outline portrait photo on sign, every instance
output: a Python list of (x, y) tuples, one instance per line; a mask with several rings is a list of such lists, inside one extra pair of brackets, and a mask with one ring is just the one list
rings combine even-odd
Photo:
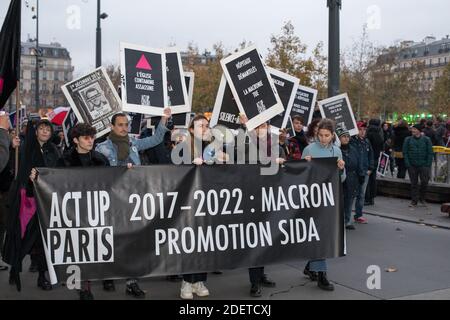
[(163, 49), (154, 49), (121, 42), (120, 47), (121, 92), (122, 96), (123, 111), (153, 115), (162, 116), (164, 112), (164, 108), (168, 106), (167, 70), (166, 69), (166, 55)]
[(347, 93), (345, 93), (340, 95), (323, 100), (319, 102), (319, 106), (322, 118), (327, 118), (336, 121), (336, 126), (348, 131), (352, 137), (353, 136), (358, 135), (358, 130), (356, 121), (354, 115)]
[(281, 113), (270, 120), (271, 127), (272, 133), (276, 134), (280, 134), (280, 129), (286, 129), (291, 111), (293, 106), (300, 80), (299, 79), (288, 74), (282, 72), (273, 68), (268, 67), (271, 77), (285, 110)]
[(93, 126), (97, 131), (96, 139), (110, 132), (110, 123), (112, 116), (122, 111), (121, 101), (104, 67), (100, 67), (94, 71), (69, 83), (62, 86), (62, 90), (68, 101), (75, 115), (80, 123), (87, 123)]
[(221, 64), (228, 84), (236, 101), (240, 112), (246, 115), (248, 119), (246, 126), (251, 131), (260, 125), (270, 120), (284, 111), (283, 105), (262, 57), (254, 45), (249, 47), (221, 60)]

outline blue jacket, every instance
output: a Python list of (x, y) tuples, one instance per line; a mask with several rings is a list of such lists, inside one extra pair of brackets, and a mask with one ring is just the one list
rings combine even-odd
[[(135, 165), (141, 165), (141, 159), (140, 161), (139, 151), (146, 150), (153, 147), (157, 146), (163, 142), (165, 133), (169, 131), (163, 124), (159, 124), (156, 130), (154, 135), (143, 139), (137, 139), (133, 137), (130, 137), (130, 147), (129, 160)], [(108, 159), (111, 166), (118, 166), (117, 146), (113, 144), (109, 137), (107, 140), (97, 145), (96, 150), (102, 154)]]
[[(371, 145), (368, 139), (361, 139), (357, 136), (352, 137), (350, 144), (351, 143), (357, 150), (360, 158), (362, 162), (361, 165), (362, 165), (362, 169), (366, 176), (368, 170), (369, 171), (373, 171), (377, 168), (375, 168), (375, 164), (374, 153)], [(375, 160), (378, 161), (378, 159)]]

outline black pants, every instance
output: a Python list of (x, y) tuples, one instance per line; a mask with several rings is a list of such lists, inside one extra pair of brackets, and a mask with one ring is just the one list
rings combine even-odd
[[(425, 167), (415, 167), (411, 166), (408, 170), (411, 183), (411, 198), (413, 202), (425, 201), (428, 184), (430, 178), (431, 168)], [(419, 185), (419, 177), (420, 179), (420, 188)]]
[(39, 236), (36, 240), (30, 253), (30, 256), (32, 260), (36, 265), (39, 272), (39, 273), (43, 273), (47, 271), (48, 269), (43, 245), (42, 238), (39, 231)]
[(8, 211), (6, 206), (7, 202), (7, 193), (4, 193), (0, 192), (0, 251), (3, 247), (4, 237), (5, 236), (7, 221)]
[(248, 269), (250, 282), (252, 285), (255, 284), (260, 284), (264, 275), (264, 267), (257, 267), (255, 268), (250, 268)]
[(403, 158), (395, 158), (395, 161), (397, 165), (398, 169), (397, 178), (401, 179), (405, 179), (407, 170), (405, 165), (404, 160)]
[(371, 203), (373, 202), (377, 194), (377, 183), (376, 179), (377, 177), (377, 173), (375, 172), (371, 172), (373, 173), (369, 176), (369, 180), (365, 195), (365, 201)]
[(195, 274), (187, 274), (183, 275), (183, 279), (185, 282), (192, 283), (192, 284), (198, 282), (205, 282), (207, 279), (207, 273), (197, 273)]

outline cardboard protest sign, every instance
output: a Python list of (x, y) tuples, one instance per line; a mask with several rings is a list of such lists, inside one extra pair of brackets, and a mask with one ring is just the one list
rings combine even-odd
[(96, 128), (97, 132), (96, 139), (110, 132), (110, 121), (113, 115), (121, 111), (121, 101), (104, 67), (100, 67), (90, 73), (62, 86), (62, 90), (78, 120), (81, 123), (87, 123)]
[(63, 134), (64, 132), (65, 142), (67, 147), (70, 147), (72, 142), (70, 138), (70, 131), (78, 122), (78, 120), (72, 108), (67, 114), (62, 124)]
[(387, 172), (389, 165), (390, 158), (388, 154), (381, 152), (379, 157), (377, 169), (377, 174), (381, 176), (385, 176)]
[(274, 84), (285, 110), (281, 113), (270, 120), (271, 127), (273, 133), (278, 134), (280, 129), (286, 128), (297, 91), (299, 84), (299, 79), (294, 77), (290, 75), (269, 67), (268, 69), (272, 78)]
[(323, 100), (319, 102), (319, 107), (323, 118), (327, 118), (336, 121), (336, 127), (340, 127), (345, 130), (349, 132), (351, 136), (358, 135), (358, 130), (356, 122), (352, 108), (347, 93), (340, 95)]
[(192, 109), (193, 97), (194, 85), (195, 77), (195, 73), (193, 72), (184, 72), (184, 75), (186, 87), (188, 94), (189, 99), (189, 103), (191, 107), (191, 111)]
[(125, 43), (121, 43), (120, 49), (121, 69), (122, 74), (121, 79), (123, 110), (129, 112), (134, 112), (138, 113), (162, 116), (165, 108), (168, 104), (166, 61), (166, 55), (163, 50), (153, 49)]
[(297, 115), (302, 117), (305, 122), (304, 124), (306, 128), (312, 121), (315, 107), (317, 99), (318, 91), (314, 89), (300, 85), (297, 90), (297, 92), (290, 114), (291, 118)]
[(190, 106), (187, 88), (185, 80), (185, 76), (182, 67), (181, 56), (179, 51), (172, 49), (166, 49), (165, 56), (166, 60), (167, 82), (168, 103), (166, 104), (172, 109), (172, 114), (184, 113), (190, 111)]
[(266, 67), (261, 56), (254, 45), (247, 48), (220, 61), (228, 84), (235, 99), (240, 112), (246, 115), (249, 121), (246, 125), (250, 131), (271, 119), (284, 111), (283, 105), (272, 81), (269, 72)]
[(141, 134), (141, 125), (144, 118), (144, 115), (139, 113), (128, 113), (129, 119), (129, 134), (133, 135), (138, 136)]
[(212, 115), (210, 123), (210, 127), (212, 128), (218, 125), (224, 126), (230, 129), (236, 130), (241, 127), (239, 116), (240, 112), (229, 86), (224, 75), (222, 76)]

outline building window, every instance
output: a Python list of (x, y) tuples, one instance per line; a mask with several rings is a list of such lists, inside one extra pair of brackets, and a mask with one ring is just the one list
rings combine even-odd
[(54, 80), (59, 81), (59, 78), (58, 71), (55, 71), (54, 74)]

